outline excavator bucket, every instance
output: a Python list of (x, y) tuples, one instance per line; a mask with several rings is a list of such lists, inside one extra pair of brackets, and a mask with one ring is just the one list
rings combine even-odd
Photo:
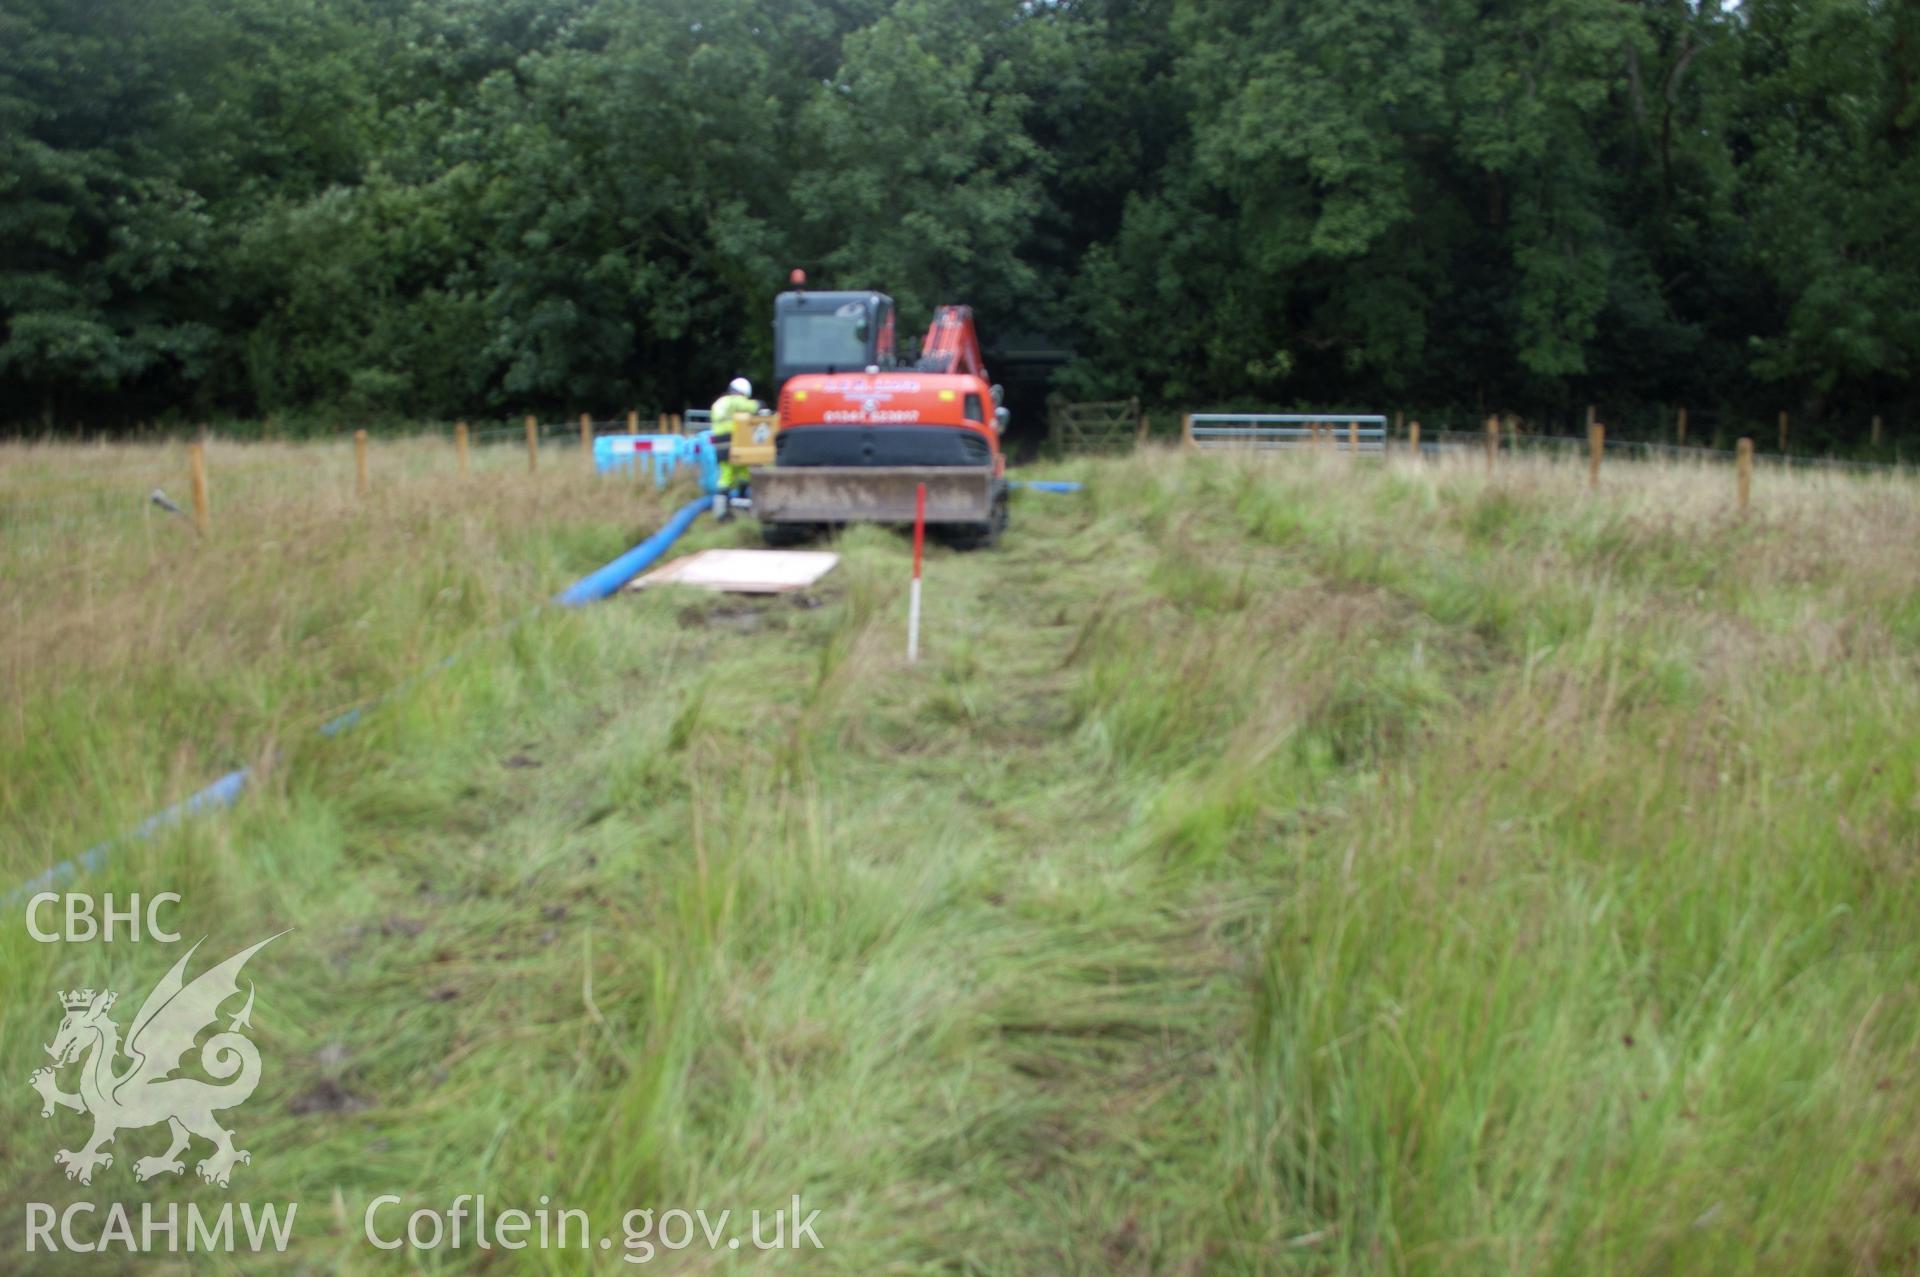
[(926, 519), (929, 524), (958, 523), (984, 524), (991, 519), (996, 485), (991, 467), (935, 466), (814, 467), (806, 466), (758, 470), (751, 476), (753, 514), (764, 523), (910, 522), (915, 518), (916, 486), (926, 485)]

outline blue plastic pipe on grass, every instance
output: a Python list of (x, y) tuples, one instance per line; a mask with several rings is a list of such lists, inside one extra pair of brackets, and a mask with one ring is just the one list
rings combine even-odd
[(1010, 486), (1028, 490), (1052, 493), (1072, 493), (1082, 491), (1084, 487), (1082, 483), (1074, 481), (1034, 480), (1017, 480), (1011, 482)]
[[(116, 842), (146, 839), (185, 818), (213, 808), (233, 806), (250, 780), (250, 768), (243, 767), (228, 773), (201, 790), (150, 817), (120, 837), (95, 845), (76, 857), (64, 860), (19, 886), (0, 901), (9, 906), (25, 896), (44, 891), (77, 875), (82, 870), (98, 870)], [(711, 504), (704, 497), (684, 505), (657, 532), (616, 559), (566, 588), (552, 602), (573, 608), (609, 596), (658, 559)], [(402, 689), (398, 688), (372, 701), (339, 714), (318, 729), (323, 736), (332, 737), (358, 724), (366, 712)], [(401, 688), (454, 662), (457, 651), (401, 684)]]
[[(234, 804), (250, 779), (250, 768), (243, 767), (225, 775), (201, 790), (147, 819), (121, 838), (143, 840), (191, 815), (216, 807), (226, 807)], [(122, 839), (115, 839), (95, 845), (77, 857), (59, 862), (41, 874), (23, 883), (6, 897), (3, 903), (9, 906), (21, 898), (42, 892), (73, 877), (81, 870), (95, 871), (103, 864), (112, 845)]]
[(649, 538), (596, 571), (580, 579), (556, 596), (553, 601), (563, 606), (574, 607), (604, 598), (616, 591), (658, 559), (687, 529), (702, 512), (709, 508), (710, 502), (703, 497), (685, 505)]

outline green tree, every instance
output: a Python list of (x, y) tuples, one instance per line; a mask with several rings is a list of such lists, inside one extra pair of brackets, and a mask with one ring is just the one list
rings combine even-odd
[(1913, 215), (1920, 188), (1920, 19), (1911, 6), (1829, 0), (1760, 0), (1742, 7), (1746, 26), (1739, 74), (1745, 87), (1736, 124), (1738, 144), (1751, 153), (1739, 172), (1742, 210), (1753, 220), (1753, 261), (1758, 271), (1786, 301), (1784, 329), (1752, 341), (1753, 369), (1763, 379), (1807, 391), (1816, 406), (1835, 394), (1910, 384), (1920, 343), (1920, 312), (1912, 302), (1920, 286), (1920, 224)]
[(1593, 399), (1620, 413), (1675, 401), (1751, 412), (1790, 396), (1816, 413), (1913, 406), (1920, 237), (1909, 211), (1920, 190), (1920, 15), (1880, 0), (1123, 0), (167, 0), (0, 0), (0, 390), (12, 418), (212, 411), (376, 417), (699, 403), (735, 373), (767, 371), (769, 296), (797, 265), (822, 286), (886, 288), (900, 300), (907, 333), (939, 302), (972, 302), (986, 335), (1049, 334), (1081, 352), (1059, 389), (1186, 402), (1416, 402), (1562, 415)]
[(209, 265), (216, 234), (206, 201), (193, 189), (188, 159), (197, 140), (197, 120), (177, 99), (176, 88), (210, 43), (204, 19), (166, 20), (148, 8), (105, 4), (68, 5), (49, 0), (20, 0), (0, 13), (0, 308), (7, 320), (0, 346), (0, 375), (24, 398), (42, 403), (47, 415), (88, 395), (201, 372), (219, 336), (194, 300)]

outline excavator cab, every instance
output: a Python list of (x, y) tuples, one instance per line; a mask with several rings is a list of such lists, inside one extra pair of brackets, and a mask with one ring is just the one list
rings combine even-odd
[(775, 299), (774, 384), (783, 387), (791, 376), (807, 373), (860, 373), (871, 367), (884, 370), (896, 367), (893, 299), (877, 292), (826, 292), (792, 291), (779, 294)]

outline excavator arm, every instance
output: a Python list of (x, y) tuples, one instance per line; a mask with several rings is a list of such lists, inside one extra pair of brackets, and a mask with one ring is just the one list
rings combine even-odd
[(971, 308), (965, 305), (943, 305), (938, 308), (924, 338), (918, 366), (919, 371), (973, 375), (990, 382), (975, 329)]

